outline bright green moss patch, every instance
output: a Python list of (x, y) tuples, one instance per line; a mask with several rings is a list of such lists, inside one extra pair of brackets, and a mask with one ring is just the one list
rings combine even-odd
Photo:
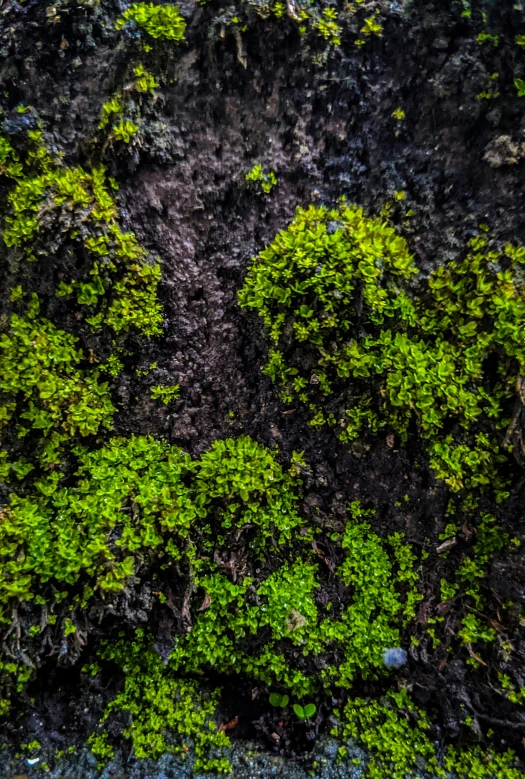
[(416, 588), (418, 576), (415, 566), (416, 559), (410, 547), (402, 543), (400, 535), (392, 536), (388, 541), (393, 550), (390, 554), (387, 545), (372, 531), (369, 523), (351, 523), (347, 525), (342, 543), (346, 558), (335, 574), (354, 592), (352, 602), (343, 612), (339, 619), (329, 616), (320, 623), (318, 631), (311, 631), (308, 638), (310, 647), (318, 652), (326, 645), (338, 646), (337, 654), (343, 659), (339, 666), (331, 666), (325, 678), (331, 677), (337, 685), (350, 688), (356, 677), (375, 678), (386, 672), (383, 656), (384, 650), (400, 646), (401, 640), (400, 630), (404, 621), (413, 618), (416, 604), (421, 598)]
[(351, 699), (346, 705), (342, 713), (343, 726), (341, 735), (344, 740), (351, 738), (358, 739), (366, 749), (370, 756), (365, 775), (371, 779), (383, 779), (387, 776), (391, 779), (404, 779), (416, 769), (418, 759), (423, 760), (425, 764), (435, 763), (435, 754), (434, 747), (427, 735), (429, 722), (424, 712), (416, 709), (406, 691), (389, 693), (385, 700), (368, 700), (360, 698)]
[[(137, 639), (130, 644), (123, 641), (116, 650), (110, 643), (103, 651), (102, 657), (118, 659), (126, 675), (126, 691), (117, 697), (106, 712), (105, 720), (119, 707), (132, 711), (134, 720), (125, 735), (131, 739), (137, 754), (155, 756), (166, 748), (165, 736), (149, 736), (171, 725), (181, 736), (179, 713), (162, 717), (159, 708), (169, 711), (159, 690), (168, 690), (172, 696), (187, 684), (185, 678), (206, 680), (210, 674), (247, 675), (274, 688), (284, 690), (297, 701), (296, 707), (316, 711), (311, 697), (330, 693), (334, 684), (350, 688), (357, 678), (373, 679), (388, 673), (382, 656), (385, 650), (399, 645), (401, 628), (405, 619), (413, 616), (414, 594), (407, 598), (406, 584), (416, 579), (413, 552), (395, 535), (384, 545), (366, 523), (349, 522), (343, 545), (346, 560), (336, 574), (352, 591), (352, 602), (339, 619), (322, 618), (316, 599), (321, 573), (307, 541), (303, 544), (303, 557), (298, 558), (292, 545), (284, 546), (278, 553), (279, 562), (274, 571), (262, 577), (254, 568), (240, 575), (222, 553), (213, 555), (213, 560), (193, 557), (192, 604), (187, 619), (191, 620), (185, 635), (178, 636), (165, 666), (146, 644), (140, 652), (142, 658), (150, 658), (156, 669), (138, 677), (128, 658), (138, 651)], [(301, 671), (291, 659), (297, 649), (303, 655), (310, 672)], [(326, 669), (320, 675), (309, 662), (320, 656)], [(215, 492), (216, 474), (208, 472), (210, 493)], [(194, 717), (190, 708), (189, 721)]]
[(101, 380), (97, 370), (83, 368), (84, 354), (76, 346), (77, 338), (55, 327), (49, 320), (39, 318), (39, 301), (34, 295), (24, 318), (13, 313), (7, 331), (0, 335), (0, 430), (14, 420), (19, 422), (17, 437), (25, 437), (31, 432), (39, 438), (38, 456), (42, 464), (57, 463), (60, 459), (60, 450), (69, 439), (79, 435), (83, 437), (96, 433), (102, 428), (110, 428), (115, 409), (111, 401), (107, 383)]
[[(257, 587), (253, 587), (255, 579), (247, 575), (240, 584), (231, 583), (225, 575), (217, 573), (197, 577), (196, 584), (201, 588), (210, 604), (198, 618), (191, 631), (177, 645), (170, 658), (169, 666), (180, 673), (193, 673), (201, 675), (212, 672), (229, 673), (245, 673), (268, 684), (283, 686), (300, 696), (312, 693), (316, 688), (315, 680), (292, 666), (283, 653), (297, 643), (303, 643), (310, 628), (315, 627), (317, 613), (313, 598), (314, 588), (318, 586), (315, 577), (316, 569), (300, 561), (292, 566), (286, 564)], [(250, 637), (256, 646), (256, 638), (264, 628), (270, 628), (271, 638), (260, 652), (249, 649)]]
[[(489, 249), (486, 237), (473, 239), (463, 259), (433, 271), (424, 294), (414, 297), (407, 282), (418, 272), (404, 239), (379, 218), (366, 216), (361, 209), (343, 204), (337, 209), (317, 208), (299, 209), (293, 222), (253, 262), (239, 296), (240, 304), (259, 311), (274, 345), (264, 371), (278, 384), (284, 401), (301, 400), (313, 411), (311, 424), (330, 424), (336, 427), (340, 438), (348, 443), (382, 429), (394, 431), (404, 443), (413, 424), (427, 444), (432, 469), (454, 491), (491, 486), (500, 501), (508, 495), (506, 479), (499, 471), (499, 464), (506, 461), (505, 449), (495, 434), (505, 423), (525, 361), (522, 333), (525, 326), (522, 274), (525, 250), (509, 244), (501, 251)], [(489, 360), (496, 363), (495, 383), (485, 368)]]
[[(509, 555), (520, 543), (501, 530), (503, 516), (481, 509), (484, 500), (503, 503), (510, 493), (513, 419), (525, 364), (524, 248), (509, 244), (497, 250), (485, 235), (472, 239), (461, 258), (435, 270), (416, 295), (410, 281), (418, 272), (405, 240), (383, 221), (343, 203), (335, 210), (317, 206), (298, 210), (294, 221), (254, 260), (239, 295), (241, 305), (258, 310), (273, 344), (264, 371), (277, 383), (284, 402), (303, 402), (311, 411), (311, 426), (329, 424), (350, 447), (381, 433), (410, 446), (423, 443), (433, 474), (447, 485), (455, 499), (449, 504), (476, 542), (460, 552), (453, 581), (445, 582), (443, 594), (453, 600), (456, 618), (454, 632), (443, 630), (443, 616), (430, 616), (426, 630), (434, 649), (459, 652), (467, 664), (480, 669), (491, 644), (501, 645), (503, 639), (494, 627), (495, 611), (485, 580), (490, 562), (504, 551)], [(346, 658), (328, 673), (336, 683), (349, 687), (356, 673), (373, 676), (381, 671), (382, 650), (399, 645), (399, 613), (412, 619), (418, 599), (415, 559), (401, 537), (392, 543), (401, 573), (396, 583), (392, 579), (392, 556), (365, 523), (346, 527), (343, 542), (347, 558), (337, 572), (354, 591), (354, 600), (337, 620), (325, 620), (309, 637), (312, 648), (324, 633), (345, 644)], [(514, 653), (512, 641), (505, 642), (505, 653)], [(460, 529), (456, 527), (441, 540), (451, 539)], [(401, 606), (400, 593), (406, 593), (406, 604)]]
[(152, 38), (168, 40), (179, 42), (183, 40), (186, 24), (180, 13), (179, 6), (167, 4), (163, 5), (151, 3), (135, 3), (117, 20), (116, 28), (121, 29), (127, 24), (131, 22)]
[(125, 86), (102, 104), (98, 129), (106, 131), (105, 140), (101, 143), (103, 152), (108, 145), (113, 148), (116, 141), (128, 144), (138, 139), (141, 126), (141, 109), (143, 104), (156, 95), (155, 91), (159, 84), (153, 74), (147, 70), (143, 64), (139, 64), (130, 71), (131, 82), (127, 80)]
[(302, 524), (297, 508), (295, 491), (292, 487), (293, 481), (277, 461), (274, 453), (248, 437), (216, 441), (210, 450), (202, 455), (197, 466), (197, 501), (209, 518), (218, 524), (222, 535), (236, 532), (241, 529), (248, 534), (253, 551), (262, 554), (270, 544), (281, 545), (292, 540), (294, 533)]
[[(191, 467), (191, 459), (179, 450), (147, 438), (115, 439), (104, 449), (81, 455), (76, 487), (60, 487), (60, 474), (56, 471), (36, 482), (36, 494), (31, 497), (12, 496), (10, 507), (6, 507), (0, 529), (0, 600), (3, 621), (9, 620), (10, 608), (17, 601), (31, 600), (41, 595), (53, 602), (52, 592), (77, 584), (82, 577), (86, 585), (87, 596), (97, 590), (108, 591), (121, 590), (136, 570), (136, 555), (142, 563), (149, 550), (162, 548), (168, 557), (179, 560), (187, 546), (187, 536), (197, 512), (182, 478)], [(78, 600), (69, 603), (74, 608)]]
[(277, 185), (277, 178), (275, 173), (273, 170), (265, 171), (261, 164), (257, 163), (245, 176), (246, 181), (257, 191), (267, 194)]
[(459, 779), (520, 779), (524, 775), (517, 764), (515, 754), (510, 750), (502, 754), (466, 746), (460, 750), (449, 747), (442, 758), (438, 760), (435, 745), (430, 735), (431, 724), (425, 712), (415, 706), (405, 689), (398, 692), (391, 691), (382, 699), (377, 700), (358, 698), (350, 699), (344, 708), (341, 716), (342, 726), (340, 734), (343, 739), (356, 739), (366, 749), (368, 762), (365, 774), (366, 779), (405, 779), (424, 768), (433, 777), (447, 777), (451, 774)]
[[(102, 651), (102, 657), (118, 662), (124, 669), (126, 678), (124, 690), (111, 702), (105, 714), (105, 720), (116, 710), (123, 710), (131, 714), (131, 723), (123, 735), (131, 740), (135, 754), (138, 758), (149, 757), (157, 758), (168, 752), (187, 753), (189, 746), (195, 746), (195, 771), (229, 771), (229, 761), (222, 755), (230, 743), (225, 733), (219, 731), (213, 719), (220, 691), (216, 690), (205, 698), (200, 684), (194, 680), (185, 680), (167, 671), (160, 657), (146, 642), (143, 631), (137, 631), (134, 642), (122, 641), (106, 645)], [(106, 739), (99, 735), (93, 741), (93, 752), (106, 760), (111, 753)]]
[(123, 119), (112, 128), (112, 137), (117, 141), (121, 141), (128, 144), (135, 138), (139, 130), (139, 125), (130, 120)]
[(135, 90), (140, 93), (147, 93), (154, 94), (155, 89), (159, 86), (159, 84), (154, 76), (141, 63), (133, 69), (133, 74), (135, 78), (134, 85)]
[[(123, 232), (118, 221), (119, 213), (111, 190), (117, 187), (113, 179), (107, 178), (103, 166), (87, 171), (80, 167), (72, 168), (64, 167), (47, 152), (40, 132), (29, 133), (29, 148), (22, 167), (18, 162), (4, 165), (6, 174), (15, 181), (9, 194), (3, 241), (14, 256), (24, 255), (28, 261), (44, 260), (51, 253), (65, 252), (67, 257), (77, 253), (84, 259), (85, 274), (80, 275), (76, 267), (65, 267), (69, 273), (57, 285), (57, 294), (64, 297), (73, 296), (85, 310), (86, 321), (95, 329), (106, 326), (118, 333), (134, 328), (146, 335), (159, 334), (162, 317), (157, 298), (157, 288), (160, 277), (160, 267), (139, 244), (132, 233)], [(4, 158), (14, 160), (13, 152), (5, 151)], [(114, 106), (104, 114), (108, 120)]]
[(179, 385), (164, 386), (158, 385), (150, 388), (151, 397), (155, 400), (160, 400), (164, 405), (168, 405), (177, 399), (179, 395), (180, 389)]

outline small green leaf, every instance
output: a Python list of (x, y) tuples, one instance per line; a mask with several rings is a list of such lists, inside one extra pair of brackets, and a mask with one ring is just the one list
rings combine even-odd
[(294, 704), (293, 708), (294, 712), (298, 718), (303, 719), (305, 719), (305, 712), (302, 706), (298, 704)]
[(315, 704), (311, 703), (307, 704), (304, 708), (304, 716), (305, 718), (309, 718), (313, 717), (316, 712), (316, 708)]
[(518, 97), (520, 97), (525, 96), (525, 80), (517, 78), (515, 79), (514, 80), (514, 84), (516, 88), (518, 93)]

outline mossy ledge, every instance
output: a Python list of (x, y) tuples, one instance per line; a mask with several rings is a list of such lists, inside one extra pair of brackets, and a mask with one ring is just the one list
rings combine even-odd
[[(516, 420), (523, 404), (524, 249), (516, 244), (497, 244), (481, 225), (458, 259), (423, 278), (407, 242), (389, 219), (395, 209), (408, 219), (403, 189), (378, 217), (349, 202), (299, 209), (294, 220), (254, 261), (240, 293), (241, 305), (261, 312), (271, 348), (264, 372), (277, 384), (285, 405), (292, 401), (308, 410), (311, 428), (331, 427), (341, 443), (357, 455), (381, 435), (407, 451), (449, 498), (441, 553), (456, 556), (429, 603), (422, 594), (437, 558), (407, 534), (385, 529), (381, 515), (350, 492), (339, 499), (345, 505), (335, 526), (306, 511), (302, 503), (310, 466), (302, 451), (284, 454), (245, 435), (223, 438), (195, 456), (158, 436), (114, 436), (114, 418), (120, 411), (119, 376), (134, 367), (134, 350), (163, 334), (163, 316), (158, 294), (162, 265), (122, 223), (115, 180), (106, 170), (110, 150), (123, 158), (143, 141), (142, 112), (166, 78), (157, 65), (169, 48), (184, 45), (186, 25), (177, 6), (135, 3), (113, 21), (116, 30), (135, 44), (147, 66), (133, 60), (121, 85), (103, 104), (87, 148), (96, 154), (73, 162), (58, 155), (35, 111), (20, 106), (7, 121), (30, 130), (0, 137), (0, 170), (6, 190), (3, 241), (11, 296), (0, 324), (0, 479), (0, 621), (4, 627), (0, 660), (1, 712), (4, 719), (22, 717), (44, 676), (66, 666), (77, 672), (82, 689), (99, 693), (100, 722), (87, 739), (102, 768), (124, 746), (140, 759), (193, 752), (195, 773), (229, 773), (230, 732), (237, 724), (224, 716), (230, 681), (248, 685), (264, 719), (306, 744), (323, 728), (339, 740), (341, 762), (359, 745), (366, 749), (366, 777), (404, 779), (413, 772), (482, 779), (518, 779), (524, 773), (513, 750), (498, 750), (491, 725), (467, 704), (457, 725), (460, 746), (442, 741), (435, 698), (424, 709), (406, 671), (424, 641), (443, 648), (443, 659), (460, 658), (471, 685), (487, 686), (487, 658), (504, 658), (489, 683), (501, 701), (503, 723), (519, 724), (524, 680), (514, 672), (520, 616), (517, 602), (493, 603), (486, 571), (499, 554), (517, 561), (521, 544), (504, 519), (522, 458)], [(213, 25), (234, 34), (243, 66), (242, 33), (268, 15), (320, 44), (313, 61), (320, 67), (335, 55), (347, 20), (357, 51), (383, 35), (382, 15), (357, 6), (339, 13), (332, 7), (246, 3), (214, 18)], [(267, 202), (283, 187), (272, 167), (242, 165), (238, 175)], [(148, 395), (160, 413), (176, 410), (181, 387), (151, 378)], [(20, 760), (40, 754), (40, 743), (28, 739), (20, 744)], [(35, 279), (43, 266), (52, 269), (39, 295)], [(497, 46), (496, 36), (486, 33), (478, 44)], [(60, 749), (45, 752), (46, 762), (60, 761)], [(406, 114), (398, 108), (391, 117), (404, 123)], [(99, 691), (111, 685), (111, 701)]]

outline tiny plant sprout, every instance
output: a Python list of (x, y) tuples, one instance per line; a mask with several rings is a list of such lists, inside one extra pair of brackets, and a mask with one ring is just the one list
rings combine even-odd
[(525, 80), (519, 78), (515, 78), (517, 79), (514, 79), (514, 84), (517, 90), (518, 96), (519, 97), (521, 97), (525, 96)]
[(288, 704), (289, 700), (289, 696), (285, 694), (286, 695), (281, 695), (277, 693), (272, 693), (269, 698), (270, 704), (276, 707), (285, 708)]
[(316, 712), (316, 706), (312, 703), (308, 703), (304, 707), (298, 704), (294, 704), (293, 708), (296, 715), (299, 719), (304, 720), (312, 718)]
[(397, 648), (386, 649), (383, 653), (383, 660), (386, 667), (396, 669), (400, 668), (406, 664), (407, 660), (407, 651), (399, 647)]

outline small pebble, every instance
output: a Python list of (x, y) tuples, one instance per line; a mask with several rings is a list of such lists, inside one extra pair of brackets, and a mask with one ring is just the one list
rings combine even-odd
[(400, 668), (406, 664), (407, 660), (407, 653), (405, 649), (399, 648), (391, 648), (393, 649), (388, 649), (383, 652), (383, 657), (384, 663), (387, 668)]

